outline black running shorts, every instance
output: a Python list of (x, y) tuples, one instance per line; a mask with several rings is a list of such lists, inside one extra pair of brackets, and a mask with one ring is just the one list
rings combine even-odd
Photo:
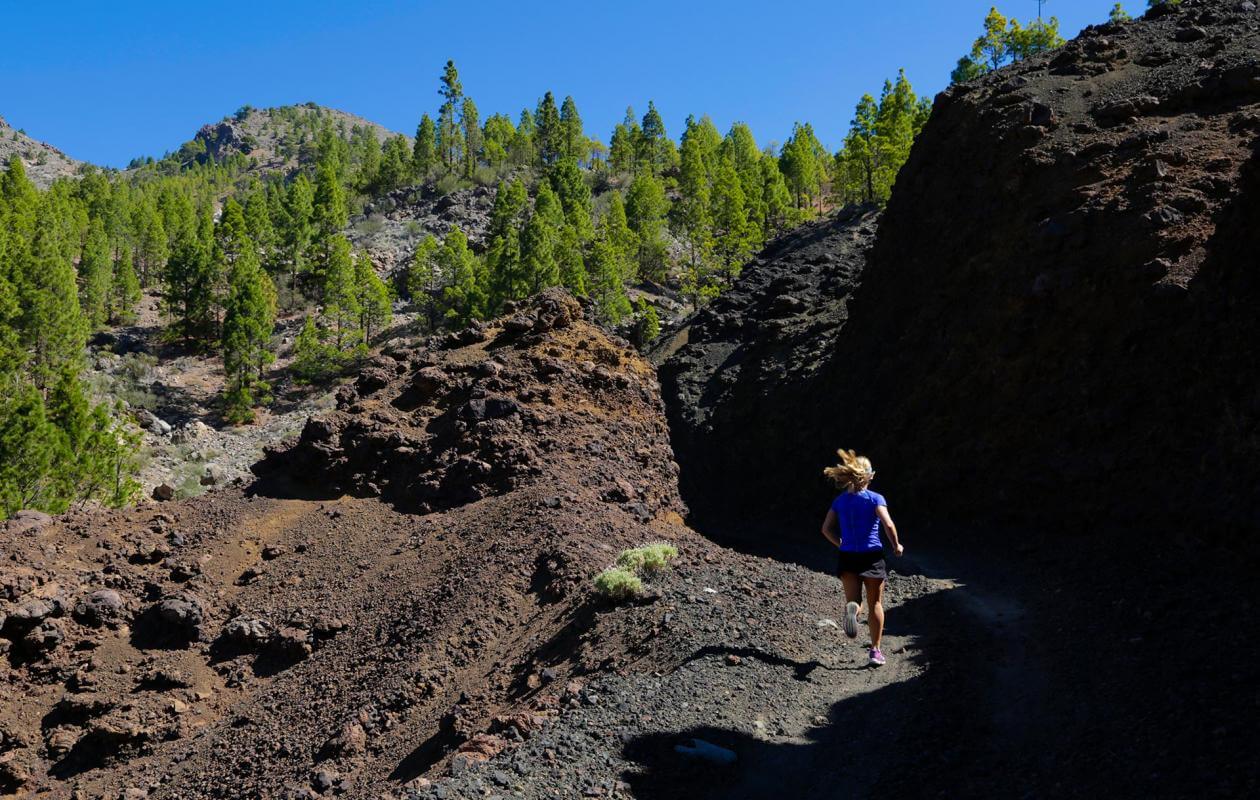
[(865, 552), (853, 552), (839, 551), (837, 574), (851, 573), (858, 575), (863, 578), (882, 579), (887, 579), (887, 568), (882, 549)]

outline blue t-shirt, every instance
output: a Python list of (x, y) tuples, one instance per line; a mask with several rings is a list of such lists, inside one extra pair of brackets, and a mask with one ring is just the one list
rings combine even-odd
[(876, 507), (888, 505), (882, 495), (866, 489), (860, 492), (846, 492), (836, 497), (830, 508), (836, 513), (840, 529), (841, 546), (840, 550), (844, 552), (866, 552), (882, 550), (883, 546), (880, 535), (880, 521), (876, 511)]

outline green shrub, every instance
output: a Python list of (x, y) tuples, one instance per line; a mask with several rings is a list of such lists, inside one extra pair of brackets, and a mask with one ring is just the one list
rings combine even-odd
[(672, 560), (678, 556), (678, 550), (672, 545), (665, 542), (658, 542), (640, 547), (624, 550), (617, 559), (617, 566), (635, 573), (643, 572), (650, 574), (664, 570)]
[(644, 589), (641, 579), (630, 570), (619, 567), (613, 567), (605, 570), (596, 576), (594, 583), (596, 590), (605, 597), (615, 602), (624, 602), (637, 596)]
[(357, 222), (354, 226), (355, 230), (363, 236), (373, 236), (383, 231), (385, 226), (384, 219), (378, 216), (370, 216)]
[(460, 189), (472, 187), (471, 182), (466, 181), (456, 174), (452, 173), (448, 173), (436, 181), (435, 185), (435, 189), (439, 196), (444, 196)]

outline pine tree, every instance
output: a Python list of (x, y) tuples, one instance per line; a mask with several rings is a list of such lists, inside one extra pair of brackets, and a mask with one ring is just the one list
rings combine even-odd
[(487, 163), (492, 167), (497, 169), (507, 163), (516, 133), (515, 127), (507, 116), (500, 114), (494, 114), (488, 118), (483, 126), (482, 134), (483, 140), (483, 155)]
[(56, 512), (65, 511), (64, 499), (58, 496), (54, 477), (55, 459), (58, 444), (56, 428), (47, 419), (43, 397), (36, 387), (21, 381), (13, 381), (0, 395), (0, 516), (8, 517), (18, 510), (33, 508)]
[(577, 296), (586, 296), (589, 280), (583, 253), (581, 236), (572, 224), (565, 223), (561, 228), (555, 251), (556, 262), (558, 266), (561, 284)]
[(625, 119), (615, 127), (610, 141), (609, 156), (609, 165), (613, 172), (619, 174), (637, 174), (638, 163), (637, 154), (637, 149), (642, 136), (642, 131), (631, 107), (627, 107)]
[[(6, 255), (5, 237), (0, 233), (0, 396), (7, 384), (24, 360), (24, 356), (19, 337), (19, 325), (21, 314), (17, 289), (14, 284), (10, 270), (11, 262), (7, 262)], [(0, 202), (0, 232), (4, 231), (6, 221), (3, 202)]]
[(601, 236), (592, 245), (590, 261), (587, 271), (589, 276), (588, 287), (592, 298), (596, 303), (602, 317), (611, 324), (618, 324), (632, 311), (624, 289), (623, 276), (626, 270), (625, 259), (618, 251), (616, 245)]
[(428, 177), (435, 165), (437, 154), (436, 128), (432, 120), (426, 112), (422, 117), (417, 129), (413, 146), (413, 172), (421, 182)]
[(224, 403), (224, 417), (235, 424), (252, 421), (254, 405), (268, 401), (269, 386), (263, 379), (265, 367), (275, 359), (270, 344), (274, 327), (276, 310), (275, 291), (270, 279), (262, 269), (252, 248), (243, 249), (232, 265), (222, 335), (222, 344), (225, 374)]
[(534, 116), (536, 128), (535, 135), (535, 146), (541, 166), (547, 166), (556, 162), (563, 156), (563, 133), (559, 113), (552, 93), (548, 90), (540, 102)]
[(300, 277), (309, 271), (309, 253), (313, 231), (314, 201), (313, 188), (304, 174), (299, 174), (289, 187), (284, 201), (285, 222), (281, 237), (289, 268), (290, 282), (290, 306), (296, 305)]
[(1037, 55), (1062, 46), (1065, 42), (1059, 31), (1059, 20), (1052, 16), (1049, 20), (1035, 19), (1022, 28), (1012, 19), (1012, 29), (1009, 33), (1012, 60), (1017, 61)]
[[(994, 6), (987, 14), (983, 24), (983, 33), (974, 41), (970, 52), (959, 60), (950, 78), (955, 83), (969, 80), (999, 68), (1008, 63), (1026, 58), (1061, 46), (1065, 42), (1059, 31), (1059, 20), (1053, 16), (1047, 21), (1039, 17), (1023, 26), (1017, 19), (1004, 17)], [(1117, 4), (1113, 11), (1123, 13), (1123, 9)]]
[(103, 327), (109, 316), (109, 292), (112, 280), (112, 266), (108, 239), (102, 221), (98, 218), (92, 221), (79, 259), (78, 278), (80, 305), (89, 330), (95, 331)]
[(816, 140), (809, 126), (798, 123), (794, 125), (792, 136), (784, 146), (780, 159), (780, 169), (795, 199), (797, 210), (809, 209), (813, 198), (819, 193), (822, 177), (819, 173), (819, 165), (814, 144)]
[(662, 185), (651, 173), (645, 172), (635, 177), (628, 190), (626, 204), (627, 224), (635, 236), (636, 251), (635, 258), (640, 276), (659, 281), (665, 277), (667, 249), (662, 236), (669, 205)]
[(462, 326), (484, 315), (485, 301), (484, 287), (478, 282), (478, 266), (476, 256), (468, 249), (466, 236), (457, 226), (447, 236), (438, 255), (439, 270), (450, 277), (448, 285), (444, 287), (442, 302), (443, 315), (449, 326)]
[(534, 164), (537, 157), (535, 143), (536, 128), (533, 116), (529, 109), (522, 109), (509, 150), (509, 157), (512, 163), (519, 165), (525, 165)]
[(669, 144), (664, 123), (653, 102), (649, 101), (648, 109), (643, 118), (636, 150), (638, 164), (658, 176), (669, 166)]
[(212, 257), (209, 245), (197, 227), (180, 229), (165, 268), (164, 282), (165, 290), (164, 297), (168, 313), (172, 317), (171, 332), (184, 340), (185, 344), (191, 345), (198, 339), (207, 335), (211, 316), (213, 285), (212, 281), (213, 269), (210, 264)]
[(548, 174), (550, 182), (562, 209), (567, 222), (579, 236), (580, 242), (588, 241), (593, 235), (591, 192), (580, 169), (572, 159), (561, 159), (553, 165)]
[(737, 175), (744, 195), (748, 221), (750, 228), (750, 244), (754, 250), (760, 247), (764, 239), (766, 211), (765, 194), (761, 164), (763, 156), (757, 147), (755, 138), (749, 126), (743, 123), (734, 123), (723, 142), (723, 148), (728, 151), (733, 159)]
[(134, 309), (141, 296), (141, 288), (139, 280), (134, 269), (132, 254), (130, 249), (124, 248), (114, 263), (110, 292), (109, 311), (109, 320), (115, 325), (135, 319)]
[(139, 278), (142, 285), (146, 287), (152, 286), (159, 276), (163, 273), (169, 253), (169, 240), (162, 218), (151, 205), (143, 204), (136, 222), (137, 242), (135, 260), (139, 265)]
[(324, 282), (322, 294), (324, 306), (323, 315), (328, 320), (333, 332), (333, 346), (341, 353), (347, 353), (358, 346), (360, 330), (358, 324), (362, 310), (359, 303), (350, 243), (343, 235), (338, 234), (331, 238), (329, 254), (323, 278)]
[(834, 159), (836, 179), (832, 191), (841, 202), (852, 203), (887, 202), (900, 169), (908, 158), (914, 140), (930, 115), (930, 106), (926, 98), (917, 98), (902, 70), (895, 83), (887, 80), (878, 105), (870, 95), (864, 95), (858, 104), (843, 146)]
[(392, 301), (390, 290), (377, 274), (367, 252), (361, 252), (355, 260), (354, 275), (357, 299), (360, 310), (359, 324), (366, 342), (370, 345), (373, 335), (387, 327), (392, 319)]
[(412, 153), (409, 149), (405, 137), (396, 134), (387, 140), (383, 149), (378, 172), (374, 184), (377, 193), (386, 193), (407, 185), (412, 173)]
[(983, 63), (977, 61), (969, 55), (961, 56), (951, 74), (951, 83), (960, 83), (968, 81), (984, 75), (988, 71)]
[(318, 326), (311, 315), (306, 315), (301, 329), (295, 341), (292, 353), (293, 357), (290, 369), (303, 382), (317, 382), (322, 381), (339, 370), (341, 366), (340, 354), (336, 352), (326, 343), (324, 333)]
[(311, 244), (313, 276), (317, 287), (326, 285), (325, 274), (328, 270), (335, 241), (347, 225), (348, 217), (344, 189), (332, 164), (324, 163), (318, 166), (312, 213), (313, 232)]
[(441, 246), (430, 233), (418, 245), (409, 267), (406, 282), (406, 289), (411, 300), (428, 318), (430, 330), (437, 326), (437, 300), (442, 290), (442, 278), (438, 270), (437, 254)]
[(37, 215), (37, 225), (27, 267), (19, 283), (19, 299), (22, 310), (20, 326), (23, 343), (29, 354), (27, 372), (37, 388), (42, 390), (50, 387), (64, 369), (71, 368), (77, 369), (82, 360), (88, 327), (80, 308), (74, 270), (58, 239), (58, 225), (53, 204), (44, 197)]
[(641, 296), (635, 303), (636, 320), (635, 327), (635, 337), (637, 344), (641, 347), (645, 347), (660, 336), (660, 329), (659, 313), (654, 306)]
[(380, 178), (382, 155), (380, 142), (375, 132), (364, 126), (355, 125), (350, 144), (352, 157), (357, 166), (357, 175), (354, 183), (360, 191), (369, 193), (377, 190), (377, 183)]
[(1109, 22), (1116, 23), (1130, 21), (1132, 18), (1124, 8), (1121, 3), (1117, 2), (1114, 5), (1109, 14)]
[(98, 499), (113, 507), (132, 501), (139, 487), (130, 477), (135, 468), (134, 452), (139, 438), (114, 423), (104, 405), (91, 406), (83, 392), (81, 383), (76, 371), (67, 369), (62, 372), (47, 401), (48, 422), (56, 429), (53, 454), (53, 481), (59, 505)]
[[(694, 276), (707, 275), (712, 242), (710, 211), (710, 192), (700, 139), (694, 137), (684, 137), (681, 152), (679, 187), (681, 196), (674, 206), (674, 227), (687, 239), (688, 257), (688, 270)], [(698, 278), (692, 282), (694, 286), (701, 286)], [(693, 299), (693, 305), (699, 303)]]
[(744, 193), (736, 171), (733, 153), (725, 149), (718, 160), (712, 188), (711, 202), (715, 251), (725, 273), (731, 279), (737, 276), (743, 263), (747, 260), (753, 249), (754, 227), (749, 223)]
[(462, 105), (460, 114), (463, 143), (464, 162), (463, 169), (466, 178), (472, 179), (475, 175), (479, 156), (482, 146), (482, 135), (477, 107), (471, 98), (465, 98)]
[(601, 235), (615, 250), (619, 262), (623, 270), (621, 277), (623, 281), (633, 281), (637, 276), (637, 242), (635, 234), (629, 228), (625, 206), (620, 193), (613, 192), (609, 200), (609, 206), (601, 221)]
[(892, 188), (900, 168), (908, 158), (916, 133), (915, 125), (917, 109), (917, 99), (902, 69), (895, 83), (886, 82), (876, 116), (876, 146), (879, 150), (877, 183), (879, 199), (884, 200), (891, 196)]
[(881, 150), (878, 146), (877, 107), (873, 97), (866, 93), (858, 102), (842, 152), (844, 161), (845, 185), (849, 188), (847, 201), (869, 203), (879, 199), (876, 188), (877, 175), (883, 170), (880, 161)]
[(1008, 19), (992, 6), (984, 21), (984, 32), (973, 44), (971, 56), (974, 61), (984, 64), (988, 70), (995, 70), (1001, 67), (1012, 55), (1010, 36), (1007, 31)]
[(528, 201), (527, 189), (519, 179), (509, 183), (505, 181), (499, 184), (491, 214), (487, 237), (486, 266), (490, 279), (487, 313), (495, 314), (505, 301), (525, 297), (529, 290), (529, 282), (522, 266), (521, 238)]
[(535, 293), (560, 282), (559, 270), (555, 251), (559, 232), (544, 215), (536, 210), (530, 216), (522, 235), (521, 250), (522, 273), (527, 279), (530, 293)]
[(580, 162), (584, 160), (588, 154), (588, 143), (583, 131), (583, 125), (575, 102), (572, 96), (566, 96), (560, 110), (559, 121), (560, 143), (559, 149), (561, 157)]
[(246, 231), (257, 250), (262, 267), (270, 274), (275, 274), (278, 269), (277, 244), (277, 235), (271, 218), (267, 194), (263, 187), (258, 186), (248, 194), (244, 208), (244, 215)]
[(453, 61), (448, 61), (442, 76), (442, 88), (438, 91), (444, 100), (440, 108), (436, 134), (438, 149), (447, 172), (451, 172), (461, 160), (463, 138), (457, 120), (457, 115), (463, 99), (463, 90)]

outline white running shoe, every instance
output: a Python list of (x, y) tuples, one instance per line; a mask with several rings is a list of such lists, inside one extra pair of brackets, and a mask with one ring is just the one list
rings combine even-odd
[(856, 602), (847, 602), (845, 609), (843, 627), (844, 631), (849, 638), (856, 638), (858, 633), (858, 616), (859, 604)]

